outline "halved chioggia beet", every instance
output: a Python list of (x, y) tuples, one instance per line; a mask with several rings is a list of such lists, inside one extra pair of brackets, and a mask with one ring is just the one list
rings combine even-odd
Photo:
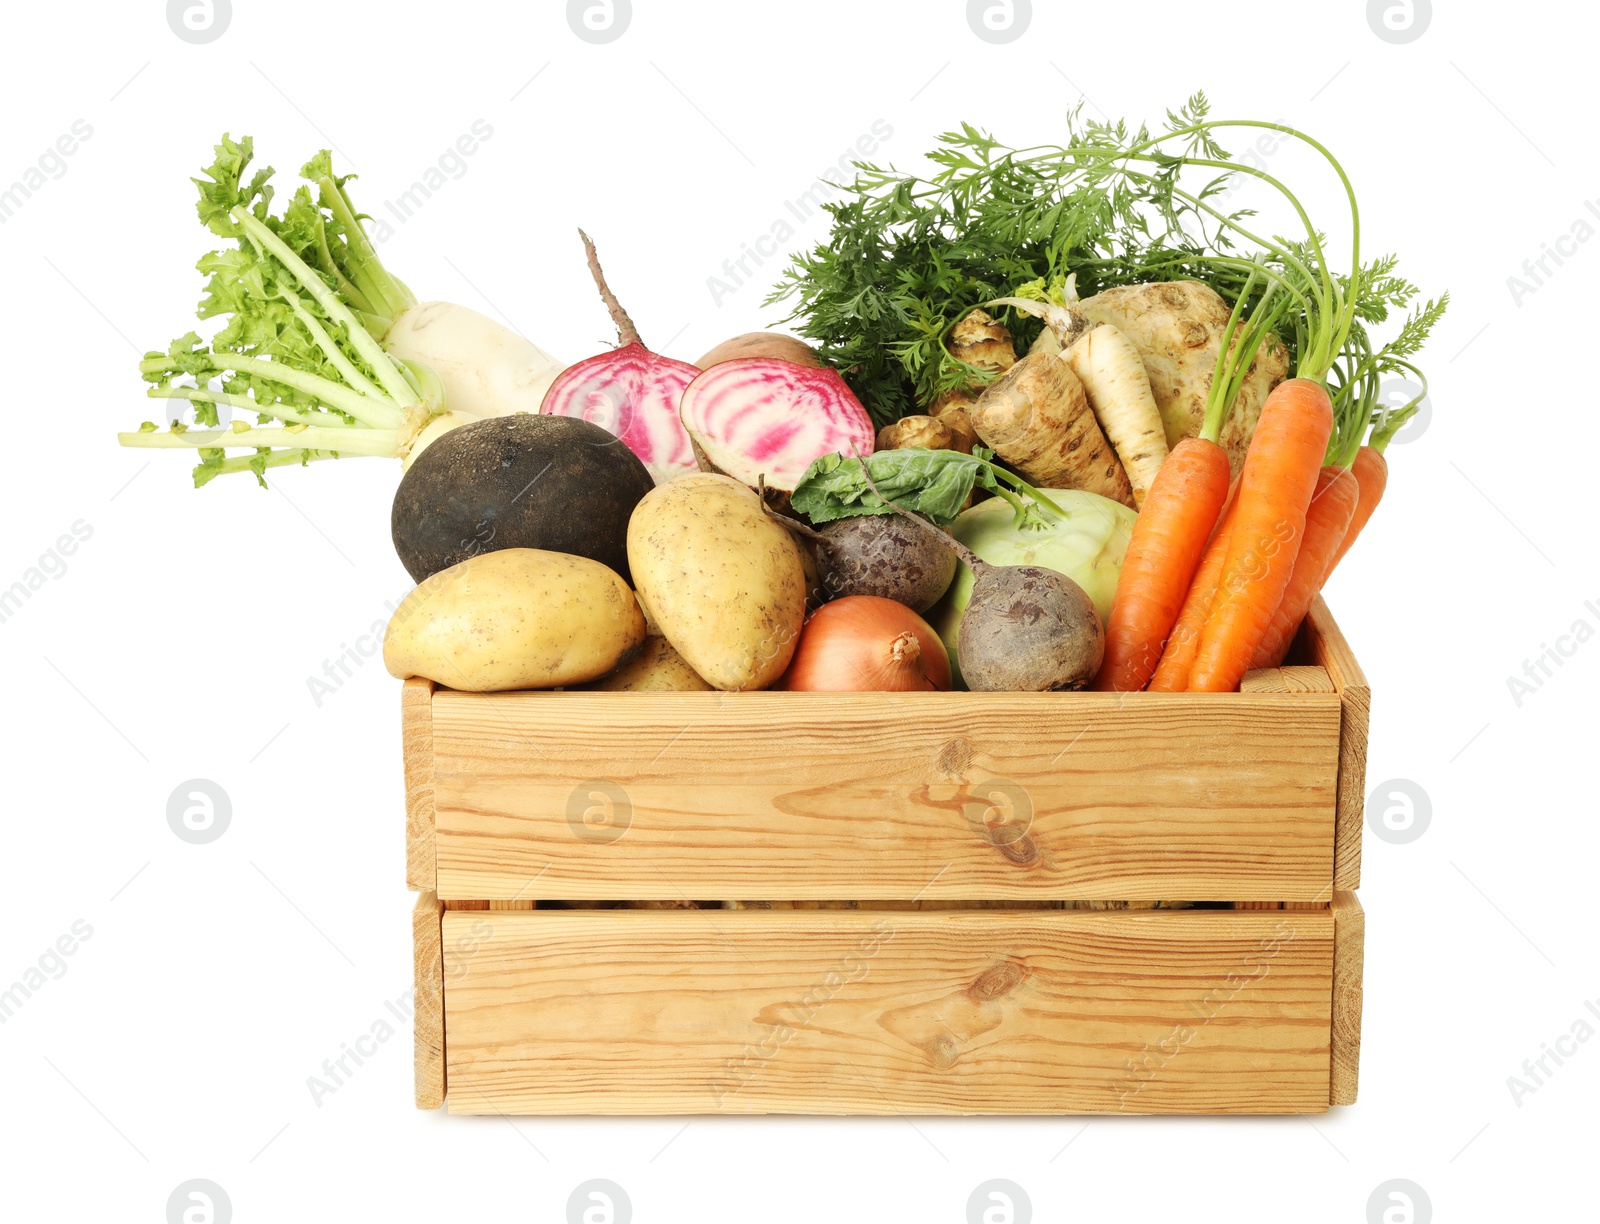
[(813, 461), (834, 452), (847, 456), (872, 452), (876, 433), (864, 408), (833, 368), (811, 368), (777, 358), (741, 358), (722, 362), (701, 373), (683, 393), (680, 409), (683, 424), (711, 465), (752, 487), (763, 477), (767, 487), (791, 493)]
[(579, 362), (562, 372), (549, 387), (540, 406), (540, 414), (576, 417), (599, 425), (618, 437), (640, 459), (658, 484), (697, 469), (695, 455), (679, 416), (679, 401), (684, 390), (701, 372), (698, 367), (654, 353), (643, 345), (636, 327), (609, 288), (602, 273), (593, 242), (581, 231), (591, 273), (618, 331), (619, 347)]

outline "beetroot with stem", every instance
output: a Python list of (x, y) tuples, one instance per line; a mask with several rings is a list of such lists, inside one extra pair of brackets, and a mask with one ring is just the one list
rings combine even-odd
[(700, 374), (684, 392), (679, 410), (684, 427), (709, 462), (717, 469), (753, 487), (763, 476), (767, 487), (786, 493), (792, 492), (813, 461), (825, 455), (872, 451), (876, 434), (865, 410), (837, 372), (830, 368), (813, 368), (776, 358), (739, 358), (718, 363)]
[(656, 354), (645, 347), (634, 324), (605, 281), (592, 240), (580, 229), (590, 271), (618, 331), (619, 347), (574, 364), (558, 376), (543, 398), (540, 414), (576, 417), (598, 424), (622, 440), (644, 464), (658, 484), (698, 468), (693, 449), (679, 417), (679, 403), (686, 387), (702, 372), (696, 366)]

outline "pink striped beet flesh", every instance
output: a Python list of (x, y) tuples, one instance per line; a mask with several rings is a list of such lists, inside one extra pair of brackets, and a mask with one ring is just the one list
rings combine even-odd
[(811, 368), (776, 358), (745, 358), (722, 362), (701, 373), (683, 393), (680, 409), (683, 424), (716, 467), (753, 487), (761, 476), (768, 487), (791, 492), (812, 462), (827, 454), (869, 454), (874, 448), (875, 431), (865, 410), (835, 369)]
[(658, 484), (698, 469), (689, 438), (679, 418), (679, 403), (685, 389), (701, 372), (698, 367), (651, 352), (636, 342), (576, 363), (561, 373), (547, 391), (539, 410), (543, 414), (577, 417), (601, 426), (616, 436), (642, 461)]

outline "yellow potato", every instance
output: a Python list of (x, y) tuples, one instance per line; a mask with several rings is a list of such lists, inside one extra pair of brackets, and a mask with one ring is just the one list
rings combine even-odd
[(683, 659), (664, 636), (650, 635), (643, 648), (634, 658), (615, 671), (583, 688), (594, 691), (709, 691), (711, 687)]
[(427, 578), (405, 598), (390, 621), (384, 644), (384, 664), (395, 677), (423, 677), (464, 692), (572, 686), (600, 677), (628, 659), (644, 643), (646, 632), (642, 611), (622, 577), (601, 563), (575, 555), (532, 549), (505, 549), (478, 555)]
[(731, 691), (766, 688), (787, 668), (804, 620), (807, 586), (799, 546), (787, 530), (766, 516), (754, 491), (732, 478), (713, 474), (691, 474), (655, 488), (638, 503), (628, 524), (628, 558), (640, 600), (661, 632), (694, 671), (716, 689)]

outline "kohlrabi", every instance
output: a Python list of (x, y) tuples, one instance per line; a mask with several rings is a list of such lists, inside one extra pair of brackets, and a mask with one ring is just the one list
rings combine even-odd
[(300, 170), (306, 181), (274, 216), (270, 166), (244, 178), (253, 154), (252, 140), (223, 137), (214, 162), (196, 182), (202, 223), (235, 246), (203, 256), (197, 267), (209, 279), (198, 317), (227, 319), (208, 344), (192, 331), (139, 364), (152, 398), (190, 402), (192, 423), (169, 411), (165, 427), (150, 421), (118, 438), (126, 446), (197, 450), (196, 486), (227, 472), (252, 471), (263, 485), (266, 468), (358, 454), (410, 458), (442, 431), (467, 421), (519, 411), (535, 412), (561, 364), (522, 337), (469, 309), (443, 302), (419, 303), (408, 287), (383, 267), (345, 188), (352, 176), (335, 176), (328, 151), (321, 152)]

